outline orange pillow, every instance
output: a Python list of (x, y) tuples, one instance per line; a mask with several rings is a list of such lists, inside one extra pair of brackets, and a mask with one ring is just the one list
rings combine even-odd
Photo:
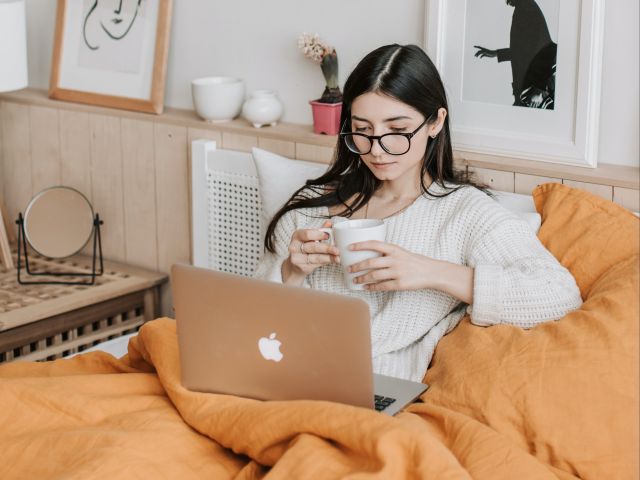
[(594, 282), (611, 267), (623, 260), (639, 252), (640, 225), (637, 217), (622, 207), (588, 192), (556, 183), (548, 183), (537, 187), (532, 193), (536, 207), (542, 218), (542, 224), (538, 234), (539, 239), (574, 276), (584, 299), (588, 294)]
[(638, 475), (639, 375), (639, 251), (638, 244), (639, 220), (620, 207), (588, 193), (560, 185), (546, 184), (534, 190), (536, 205), (542, 215), (541, 240), (575, 275), (585, 300), (582, 307), (556, 322), (549, 322), (529, 330), (503, 325), (485, 328), (472, 325), (467, 318), (438, 344), (425, 380), (431, 387), (423, 397), (426, 402), (465, 414), (485, 424), (549, 466), (582, 478), (634, 478)]

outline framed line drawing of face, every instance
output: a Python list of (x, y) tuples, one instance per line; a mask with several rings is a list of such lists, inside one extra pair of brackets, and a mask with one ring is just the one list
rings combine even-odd
[(55, 36), (49, 96), (56, 99), (159, 114), (163, 111), (166, 69), (170, 30), (172, 0), (58, 0)]
[(605, 0), (426, 0), (425, 43), (427, 52), (440, 72), (447, 92), (452, 122), (452, 138), (455, 150), (588, 167), (597, 167), (601, 72)]

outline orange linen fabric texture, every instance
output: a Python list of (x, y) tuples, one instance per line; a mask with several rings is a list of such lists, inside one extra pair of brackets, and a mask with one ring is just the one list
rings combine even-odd
[[(0, 478), (283, 478), (381, 478), (462, 479), (635, 478), (638, 467), (638, 219), (614, 205), (578, 191), (546, 185), (535, 191), (536, 204), (544, 217), (540, 237), (550, 250), (575, 273), (585, 300), (583, 307), (557, 322), (548, 323), (527, 331), (507, 326), (475, 327), (466, 319), (439, 344), (426, 380), (432, 386), (423, 396), (424, 404), (415, 404), (394, 418), (355, 407), (315, 401), (264, 402), (230, 396), (189, 392), (181, 387), (175, 323), (167, 318), (149, 322), (129, 344), (129, 355), (120, 360), (100, 351), (50, 363), (16, 363), (0, 366)], [(573, 235), (572, 223), (581, 234)]]
[[(583, 306), (557, 322), (546, 323), (530, 330), (523, 330), (502, 325), (484, 329), (473, 326), (467, 318), (440, 342), (425, 381), (431, 385), (425, 399), (430, 405), (439, 405), (486, 425), (552, 468), (586, 479), (621, 478), (638, 478), (639, 374), (639, 250), (640, 224), (638, 218), (623, 208), (586, 192), (558, 184), (545, 184), (534, 190), (533, 195), (543, 223), (539, 233), (540, 240), (575, 276), (584, 300)], [(471, 450), (475, 448), (472, 435), (461, 435), (450, 441), (449, 448)], [(423, 407), (414, 406), (410, 410), (418, 414)]]

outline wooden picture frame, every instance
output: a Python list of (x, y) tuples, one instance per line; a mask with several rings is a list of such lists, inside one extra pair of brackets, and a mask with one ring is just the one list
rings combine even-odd
[[(455, 150), (593, 168), (597, 166), (604, 21), (604, 0), (577, 0), (573, 2), (558, 2), (554, 0), (537, 0), (533, 2), (467, 2), (463, 0), (426, 0), (425, 43), (427, 52), (439, 71), (447, 90), (451, 115), (451, 132)], [(553, 107), (523, 108), (533, 106), (521, 103), (522, 98), (537, 82), (527, 82), (530, 73), (539, 73), (542, 62), (535, 63), (539, 56), (543, 61), (548, 47), (553, 47), (553, 61), (547, 60), (553, 74), (546, 82), (553, 85)], [(551, 38), (544, 48), (545, 35)], [(515, 7), (521, 12), (516, 16)]]
[(115, 108), (160, 114), (163, 110), (166, 72), (171, 20), (172, 0), (128, 0), (123, 2), (112, 0), (58, 0), (49, 94), (50, 98)]

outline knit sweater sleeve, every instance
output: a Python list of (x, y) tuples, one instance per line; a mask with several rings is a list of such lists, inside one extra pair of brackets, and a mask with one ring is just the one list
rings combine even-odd
[(557, 320), (581, 306), (582, 302), (579, 289), (573, 277), (540, 242), (534, 233), (526, 223), (513, 215), (499, 215), (500, 219), (496, 222), (488, 222), (488, 228), (480, 229), (471, 243), (467, 263), (474, 268), (474, 280), (473, 303), (469, 309), (472, 323), (483, 326), (498, 324), (509, 324), (525, 328), (529, 328), (546, 321)]
[(276, 226), (274, 233), (274, 238), (275, 254), (266, 250), (258, 263), (253, 277), (280, 283), (283, 283), (281, 271), (282, 264), (289, 256), (288, 248), (293, 234), (297, 228), (295, 216), (295, 211), (290, 211), (281, 217)]

